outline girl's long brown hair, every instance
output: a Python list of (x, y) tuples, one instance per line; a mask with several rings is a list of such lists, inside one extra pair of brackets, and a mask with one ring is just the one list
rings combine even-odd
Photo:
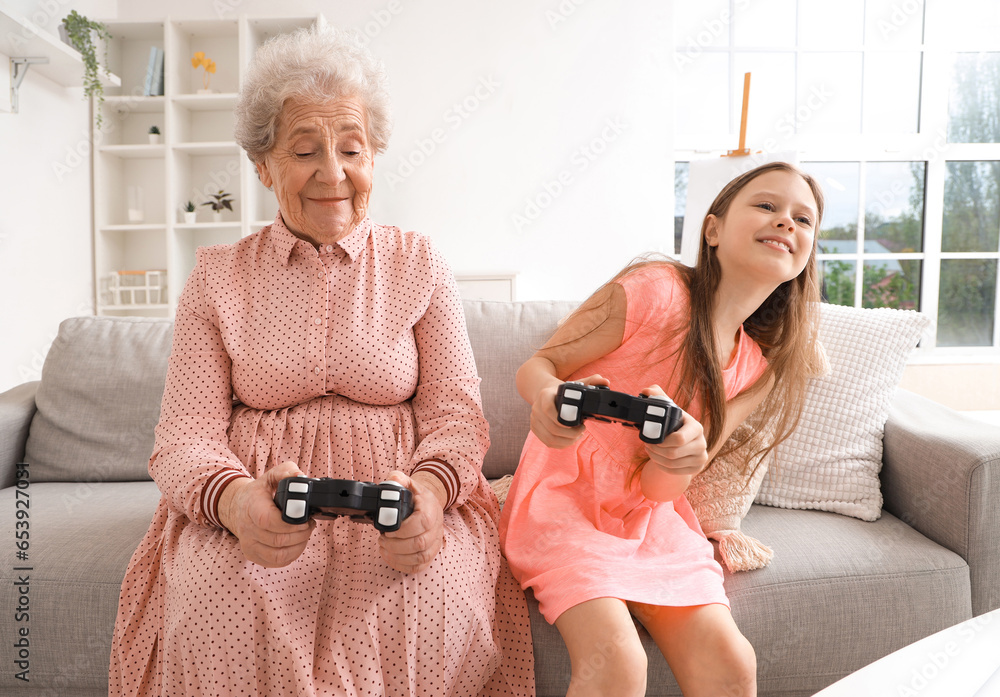
[[(818, 310), (820, 295), (816, 251), (824, 204), (822, 191), (814, 179), (791, 164), (776, 161), (753, 169), (732, 180), (717, 196), (707, 213), (723, 218), (737, 194), (755, 178), (772, 171), (790, 172), (802, 177), (810, 187), (816, 202), (817, 218), (814, 222), (814, 244), (804, 270), (795, 278), (780, 285), (744, 323), (744, 331), (759, 344), (768, 363), (767, 370), (750, 390), (762, 389), (773, 378), (772, 390), (751, 417), (751, 428), (737, 428), (720, 452), (720, 456), (739, 450), (745, 454), (744, 462), (748, 471), (759, 465), (774, 448), (791, 434), (799, 420), (808, 380), (823, 371), (825, 359), (817, 342)], [(617, 274), (608, 284), (649, 265), (672, 265), (689, 290), (690, 302), (689, 327), (679, 351), (680, 384), (685, 393), (670, 396), (686, 409), (696, 397), (700, 397), (708, 449), (712, 450), (722, 437), (726, 404), (725, 388), (714, 333), (714, 300), (722, 275), (715, 247), (708, 245), (705, 235), (708, 222), (707, 214), (702, 226), (698, 260), (694, 268), (669, 260), (639, 259)], [(677, 325), (683, 318), (664, 328), (666, 340), (682, 328)], [(644, 461), (637, 464), (634, 476), (644, 466)]]

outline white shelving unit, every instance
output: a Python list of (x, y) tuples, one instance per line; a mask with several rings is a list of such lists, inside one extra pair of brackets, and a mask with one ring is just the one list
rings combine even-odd
[[(95, 288), (113, 272), (156, 270), (166, 271), (166, 297), (155, 303), (112, 304), (98, 292), (97, 314), (172, 316), (179, 295), (195, 261), (197, 246), (234, 242), (273, 221), (278, 205), (273, 195), (260, 184), (253, 166), (233, 140), (233, 109), (244, 72), (256, 48), (271, 36), (322, 21), (322, 17), (256, 18), (242, 16), (237, 19), (182, 21), (168, 18), (161, 22), (110, 22), (109, 64), (122, 83), (105, 91), (102, 131), (95, 133), (94, 182)], [(151, 46), (164, 50), (164, 96), (142, 96)], [(203, 70), (192, 68), (191, 57), (199, 50), (216, 62), (217, 70), (210, 78), (211, 94), (201, 94)], [(223, 211), (221, 223), (214, 220), (210, 207), (200, 205), (220, 189), (232, 194), (234, 211)], [(183, 223), (182, 205), (189, 200), (196, 204), (197, 222)], [(154, 124), (161, 130), (161, 144), (149, 145), (147, 132)], [(137, 196), (141, 199), (141, 221), (135, 213)]]

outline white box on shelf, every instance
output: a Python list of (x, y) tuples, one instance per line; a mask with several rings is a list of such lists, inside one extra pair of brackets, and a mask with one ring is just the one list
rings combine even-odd
[(162, 304), (167, 302), (166, 289), (167, 275), (165, 270), (124, 270), (110, 272), (101, 279), (101, 304), (108, 306), (149, 306)]

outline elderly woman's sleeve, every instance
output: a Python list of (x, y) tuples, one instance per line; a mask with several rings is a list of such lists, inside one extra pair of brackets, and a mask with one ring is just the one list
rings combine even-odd
[(431, 260), (434, 274), (440, 279), (426, 312), (414, 328), (419, 356), (419, 384), (413, 400), (419, 443), (413, 457), (414, 471), (428, 471), (438, 476), (448, 491), (449, 506), (462, 504), (479, 485), (482, 462), (489, 444), (488, 424), (483, 414), (479, 387), (480, 381), (466, 328), (463, 308), (454, 278), (447, 264), (435, 251), (431, 250)]
[(226, 486), (237, 478), (250, 476), (241, 462), (229, 449), (227, 431), (232, 410), (231, 362), (223, 343), (214, 311), (205, 300), (205, 273), (203, 257), (199, 251), (199, 262), (187, 282), (176, 312), (173, 340), (159, 422), (155, 430), (155, 443), (149, 466), (150, 473), (171, 507), (201, 525), (222, 527), (217, 511), (219, 497)]

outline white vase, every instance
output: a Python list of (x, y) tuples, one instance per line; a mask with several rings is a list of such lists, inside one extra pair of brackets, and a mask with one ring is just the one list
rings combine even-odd
[(144, 212), (143, 191), (141, 187), (137, 186), (127, 186), (127, 218), (129, 223), (142, 223), (144, 220)]
[(196, 223), (196, 211), (187, 212), (189, 211), (183, 211), (184, 220), (185, 224), (192, 224)]
[(149, 143), (155, 145), (160, 144), (160, 134), (153, 134), (148, 134)]
[(217, 223), (223, 222), (223, 215), (221, 210), (213, 210), (213, 221)]

